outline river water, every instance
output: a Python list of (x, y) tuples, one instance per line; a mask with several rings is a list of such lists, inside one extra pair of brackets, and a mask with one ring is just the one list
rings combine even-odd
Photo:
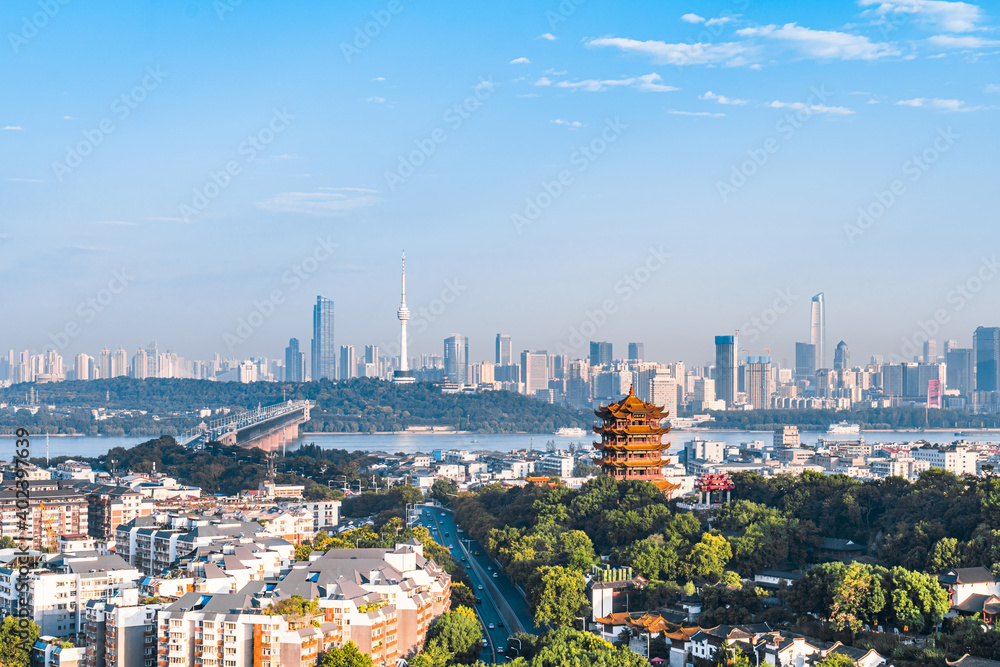
[[(435, 450), (464, 449), (470, 451), (510, 451), (524, 449), (545, 450), (550, 441), (560, 448), (567, 448), (570, 443), (588, 444), (594, 441), (593, 435), (571, 437), (541, 434), (384, 433), (380, 434), (322, 434), (305, 434), (289, 445), (290, 449), (304, 443), (314, 443), (324, 448), (394, 453), (424, 452), (429, 453)], [(150, 440), (150, 436), (124, 437), (61, 436), (48, 438), (48, 452), (50, 456), (96, 457), (105, 454), (113, 447), (129, 447)], [(863, 431), (867, 443), (883, 442), (904, 443), (922, 439), (934, 444), (947, 444), (963, 439), (969, 442), (995, 443), (1000, 445), (1000, 432), (946, 431)], [(674, 451), (682, 449), (685, 442), (695, 438), (719, 441), (734, 445), (757, 441), (772, 442), (772, 431), (674, 430), (663, 439), (671, 444)], [(801, 439), (804, 444), (815, 444), (818, 438), (849, 439), (848, 435), (830, 435), (820, 432), (802, 432)], [(31, 439), (31, 457), (44, 457), (46, 453), (46, 437), (34, 435)], [(0, 461), (14, 457), (14, 438), (0, 437)]]

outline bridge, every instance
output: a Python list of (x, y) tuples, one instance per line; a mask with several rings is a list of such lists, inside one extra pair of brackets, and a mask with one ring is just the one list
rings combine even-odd
[(266, 451), (278, 450), (284, 442), (298, 438), (298, 426), (310, 419), (310, 411), (316, 403), (306, 400), (289, 401), (242, 411), (203, 423), (176, 437), (177, 442), (183, 446), (196, 449), (211, 441), (216, 441), (222, 444), (251, 448), (258, 447)]

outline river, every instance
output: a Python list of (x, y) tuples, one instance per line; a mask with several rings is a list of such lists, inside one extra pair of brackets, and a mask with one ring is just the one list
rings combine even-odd
[[(305, 443), (314, 443), (324, 448), (394, 453), (422, 452), (429, 453), (434, 450), (463, 449), (471, 451), (511, 451), (521, 449), (545, 450), (548, 442), (554, 442), (558, 448), (567, 448), (570, 443), (593, 443), (593, 436), (573, 437), (539, 434), (388, 433), (374, 434), (322, 434), (306, 434), (290, 445), (290, 449)], [(149, 436), (126, 437), (55, 436), (48, 438), (48, 452), (50, 456), (96, 457), (105, 454), (114, 447), (129, 447), (150, 440)], [(953, 430), (937, 431), (863, 431), (866, 442), (910, 442), (923, 439), (933, 444), (948, 444), (961, 439), (971, 442), (1000, 443), (1000, 432), (961, 432)], [(666, 435), (664, 440), (672, 443), (672, 451), (682, 449), (684, 443), (696, 437), (733, 444), (772, 440), (772, 431), (677, 430)], [(44, 457), (46, 453), (46, 437), (34, 435), (31, 439), (31, 457)], [(2, 437), (0, 441), (0, 461), (13, 457), (14, 439)], [(818, 438), (827, 435), (821, 432), (802, 432), (801, 439), (804, 444), (815, 444)], [(852, 436), (832, 435), (831, 439), (847, 439)]]

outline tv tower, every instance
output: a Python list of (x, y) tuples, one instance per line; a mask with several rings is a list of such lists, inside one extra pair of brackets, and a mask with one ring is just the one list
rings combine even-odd
[(400, 369), (394, 372), (393, 383), (405, 384), (414, 383), (415, 379), (412, 371), (408, 370), (407, 331), (407, 322), (410, 316), (410, 313), (406, 305), (405, 294), (405, 252), (402, 253), (402, 278), (401, 305), (397, 312), (397, 316), (401, 324), (400, 341)]

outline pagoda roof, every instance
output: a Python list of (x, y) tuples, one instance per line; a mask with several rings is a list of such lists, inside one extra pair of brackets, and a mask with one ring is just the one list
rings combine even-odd
[(623, 427), (593, 427), (594, 432), (602, 434), (611, 433), (618, 435), (664, 435), (670, 431), (670, 427), (653, 426), (649, 424), (643, 424), (641, 425), (634, 425)]
[(595, 413), (599, 417), (606, 418), (604, 417), (613, 416), (617, 418), (623, 418), (635, 414), (650, 414), (654, 416), (664, 417), (668, 414), (663, 407), (644, 402), (635, 395), (634, 388), (630, 386), (629, 394), (620, 401), (604, 406), (599, 406)]
[(622, 443), (610, 442), (599, 442), (594, 444), (595, 448), (603, 450), (609, 449), (631, 451), (656, 450), (665, 450), (670, 448), (670, 443), (656, 442), (643, 443), (627, 442)]
[(661, 459), (659, 460), (637, 460), (615, 461), (602, 460), (602, 464), (614, 467), (661, 467), (667, 463)]

